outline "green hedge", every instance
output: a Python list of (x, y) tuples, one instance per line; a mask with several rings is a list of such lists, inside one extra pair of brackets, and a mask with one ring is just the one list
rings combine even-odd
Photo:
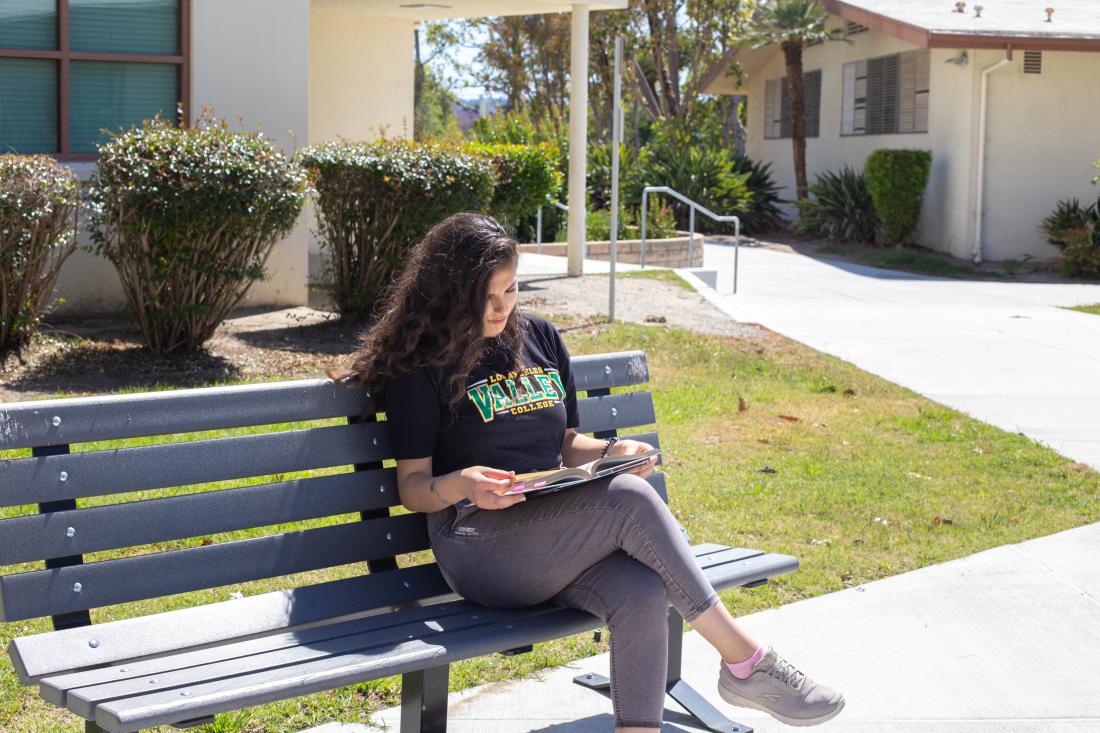
[(194, 128), (179, 128), (159, 118), (116, 136), (101, 146), (89, 193), (94, 251), (110, 260), (117, 269), (132, 312), (148, 346), (158, 353), (198, 349), (243, 297), (253, 282), (266, 276), (264, 265), (274, 244), (292, 230), (306, 198), (305, 177), (263, 134), (231, 131), (226, 123), (203, 117)]
[(472, 143), (466, 147), (468, 152), (485, 157), (492, 162), (495, 179), (492, 199), (490, 203), (490, 213), (515, 234), (519, 224), (532, 216), (540, 206), (545, 206), (549, 200), (560, 195), (563, 177), (558, 168), (559, 150), (546, 142), (532, 145)]
[(493, 198), (495, 181), (492, 162), (484, 156), (435, 145), (399, 141), (357, 142), (338, 141), (312, 146), (300, 152), (297, 159), (309, 175), (316, 192), (316, 212), (321, 245), (328, 256), (321, 286), (328, 290), (342, 318), (358, 320), (367, 316), (401, 265), (407, 250), (423, 237), (432, 225), (452, 214), (464, 211), (487, 211)]
[(31, 338), (48, 306), (61, 265), (75, 249), (75, 214), (79, 197), (79, 183), (69, 169), (59, 166), (49, 156), (0, 155), (0, 350), (21, 347)]
[(867, 159), (864, 170), (866, 184), (881, 224), (878, 240), (884, 244), (903, 244), (907, 242), (916, 228), (931, 167), (932, 155), (930, 150), (902, 149), (881, 149), (873, 152)]

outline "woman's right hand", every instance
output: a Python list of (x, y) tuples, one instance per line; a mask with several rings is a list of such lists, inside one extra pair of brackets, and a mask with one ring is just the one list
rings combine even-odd
[(510, 507), (519, 502), (525, 501), (525, 497), (521, 494), (510, 496), (500, 496), (496, 492), (513, 485), (515, 472), (496, 469), (483, 466), (474, 466), (461, 470), (459, 473), (464, 482), (465, 495), (473, 504), (482, 509), (502, 509)]

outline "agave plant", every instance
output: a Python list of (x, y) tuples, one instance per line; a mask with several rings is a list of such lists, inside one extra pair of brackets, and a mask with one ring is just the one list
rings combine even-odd
[(1078, 198), (1066, 200), (1060, 200), (1052, 213), (1041, 222), (1040, 230), (1049, 242), (1060, 249), (1065, 249), (1070, 242), (1073, 233), (1078, 232), (1091, 224), (1095, 239), (1100, 229), (1100, 200), (1093, 204), (1086, 207), (1082, 207)]
[(800, 211), (800, 217), (795, 226), (801, 233), (815, 237), (839, 241), (866, 243), (874, 241), (879, 222), (862, 174), (846, 166), (837, 173), (827, 172), (817, 175), (808, 191), (812, 198), (795, 202)]

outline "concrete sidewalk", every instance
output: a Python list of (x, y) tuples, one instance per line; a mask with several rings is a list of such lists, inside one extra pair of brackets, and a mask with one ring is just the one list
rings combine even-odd
[[(1037, 731), (1080, 733), (1100, 731), (1100, 586), (1100, 525), (1092, 525), (986, 552), (740, 618), (749, 632), (775, 645), (804, 671), (845, 691), (847, 703), (840, 716), (814, 730), (859, 733), (1018, 733)], [(543, 672), (538, 679), (488, 684), (451, 695), (448, 728), (452, 733), (519, 733), (523, 731), (553, 731), (557, 733), (610, 733), (614, 725), (609, 699), (571, 683), (577, 673), (609, 674), (609, 654)], [(762, 733), (792, 730), (760, 712), (727, 706), (715, 691), (719, 656), (696, 632), (685, 634), (684, 678), (724, 713)], [(698, 730), (678, 705), (666, 697), (665, 731)], [(389, 730), (399, 730), (399, 708), (381, 711), (373, 723)]]
[(1074, 459), (1100, 468), (1100, 316), (1064, 309), (1068, 306), (1100, 303), (1100, 285), (1011, 283), (941, 279), (749, 247), (741, 247), (738, 295), (725, 295), (732, 290), (733, 247), (705, 244), (706, 266), (720, 272), (716, 291), (687, 276), (707, 299), (738, 321), (759, 324), (1002, 429), (1027, 435)]
[[(741, 618), (748, 631), (779, 649), (804, 671), (845, 691), (846, 711), (817, 730), (868, 733), (1100, 732), (1100, 526), (1096, 524), (1008, 546)], [(1100, 469), (1100, 317), (1059, 309), (1063, 306), (1100, 302), (1100, 285), (1039, 285), (941, 280), (763, 250), (742, 248), (740, 294), (724, 297), (732, 282), (732, 248), (706, 245), (707, 266), (721, 271), (717, 291), (701, 288), (706, 297), (737, 320), (758, 323), (1000, 427), (1025, 434)], [(608, 654), (545, 672), (536, 680), (495, 683), (452, 695), (448, 728), (456, 733), (511, 733), (552, 730), (564, 733), (611, 733), (614, 723), (609, 700), (570, 682), (579, 672), (609, 673)], [(685, 635), (684, 678), (729, 716), (762, 732), (792, 730), (759, 712), (728, 707), (715, 693), (718, 654), (696, 633)], [(666, 698), (665, 731), (697, 729), (678, 706)], [(378, 727), (397, 730), (400, 710), (392, 708), (375, 716)]]

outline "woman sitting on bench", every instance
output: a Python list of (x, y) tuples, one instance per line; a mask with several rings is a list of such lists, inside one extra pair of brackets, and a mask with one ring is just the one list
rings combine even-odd
[[(610, 626), (611, 685), (616, 731), (661, 728), (666, 679), (668, 602), (720, 652), (719, 693), (730, 704), (760, 709), (791, 725), (813, 725), (833, 718), (845, 705), (842, 694), (809, 678), (744, 632), (730, 615), (699, 567), (669, 508), (643, 477), (652, 472), (655, 458), (638, 469), (535, 498), (497, 495), (519, 473), (583, 464), (605, 455), (632, 455), (652, 448), (634, 440), (600, 440), (577, 433), (577, 403), (569, 356), (560, 334), (549, 321), (518, 311), (517, 244), (492, 217), (460, 213), (436, 225), (409, 254), (406, 266), (386, 296), (376, 323), (364, 335), (349, 370), (331, 377), (361, 381), (386, 406), (401, 501), (408, 510), (427, 514), (431, 545), (442, 574), (457, 594), (485, 606), (520, 607), (548, 601), (591, 612)], [(478, 388), (499, 384), (508, 391)]]

